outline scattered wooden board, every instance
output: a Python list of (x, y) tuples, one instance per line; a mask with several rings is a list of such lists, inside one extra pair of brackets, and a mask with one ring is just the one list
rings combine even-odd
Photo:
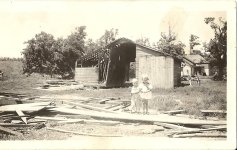
[[(22, 111), (17, 109), (16, 112), (19, 116), (24, 116), (25, 115)], [(20, 117), (25, 124), (27, 124), (27, 118), (25, 117)]]
[(194, 128), (189, 128), (178, 125), (166, 123), (156, 122), (154, 122), (155, 125), (162, 126), (169, 129), (174, 129), (185, 130), (189, 130)]
[(19, 132), (14, 131), (4, 127), (0, 126), (0, 131), (14, 135), (20, 136), (23, 135)]
[(174, 110), (170, 111), (166, 111), (162, 113), (167, 114), (173, 115), (176, 114), (180, 114), (185, 112), (185, 110)]
[(5, 127), (29, 127), (34, 126), (38, 123), (23, 124), (7, 123), (0, 123), (0, 126)]
[(203, 113), (215, 113), (226, 114), (226, 111), (224, 110), (199, 110)]
[(22, 104), (10, 105), (0, 106), (0, 112), (9, 112), (18, 110), (25, 111), (38, 111), (51, 104), (51, 102), (42, 102), (38, 103), (32, 103)]
[(209, 131), (216, 130), (226, 129), (226, 126), (220, 126), (220, 127), (205, 129), (197, 129), (185, 131), (176, 131), (169, 134), (170, 135), (172, 135), (177, 134), (175, 135), (180, 134), (184, 134), (197, 133), (205, 131)]
[(114, 107), (120, 106), (122, 104), (120, 103), (118, 104), (117, 104), (110, 106), (105, 107), (104, 109), (110, 109)]
[(108, 101), (112, 100), (110, 99), (103, 99), (99, 101), (100, 104), (104, 104)]
[(212, 138), (210, 137), (215, 138), (225, 138), (228, 136), (225, 134), (219, 134), (213, 133), (215, 134), (211, 133), (205, 134), (201, 133), (197, 133), (195, 134), (191, 134), (179, 135), (175, 135), (172, 137), (177, 138), (196, 138), (205, 137)]
[(57, 107), (55, 108), (48, 109), (51, 110), (66, 113), (72, 114), (76, 114), (87, 115), (93, 117), (107, 119), (116, 120), (131, 121), (135, 121), (152, 122), (150, 123), (157, 122), (170, 123), (175, 124), (179, 124), (184, 125), (182, 124), (195, 125), (200, 125), (198, 126), (205, 125), (226, 125), (226, 121), (215, 121), (199, 120), (195, 120), (195, 119), (191, 121), (189, 120), (190, 121), (179, 119), (181, 120), (176, 121), (172, 119), (155, 117), (150, 115), (136, 115), (124, 113), (120, 113), (118, 112), (117, 114), (109, 113), (98, 112), (96, 113), (88, 111), (83, 111), (76, 109), (74, 109), (62, 108)]

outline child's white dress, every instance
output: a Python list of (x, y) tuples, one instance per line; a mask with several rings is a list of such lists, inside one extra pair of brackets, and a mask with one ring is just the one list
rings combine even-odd
[(130, 110), (133, 112), (137, 112), (138, 111), (138, 107), (137, 104), (138, 106), (138, 101), (140, 97), (139, 94), (139, 89), (140, 91), (139, 87), (134, 87), (134, 85), (131, 89), (131, 106)]
[(141, 99), (146, 99), (147, 100), (152, 99), (152, 94), (151, 89), (153, 88), (151, 84), (147, 85), (147, 86), (142, 83), (142, 84), (139, 85)]

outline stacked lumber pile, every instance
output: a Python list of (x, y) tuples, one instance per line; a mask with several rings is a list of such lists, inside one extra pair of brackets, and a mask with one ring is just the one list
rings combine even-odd
[[(20, 104), (0, 106), (0, 133), (5, 133), (15, 135), (21, 135), (25, 133), (24, 130), (29, 127), (39, 128), (46, 127), (47, 130), (53, 130), (59, 132), (70, 133), (91, 136), (115, 136), (113, 135), (85, 134), (58, 128), (55, 126), (62, 124), (68, 124), (72, 123), (77, 124), (93, 124), (113, 126), (124, 124), (137, 124), (140, 126), (151, 125), (152, 129), (144, 129), (144, 134), (149, 133), (153, 133), (166, 130), (166, 135), (170, 137), (226, 137), (226, 121), (215, 121), (183, 118), (174, 116), (174, 114), (183, 113), (184, 110), (171, 111), (158, 115), (148, 115), (132, 114), (126, 111), (130, 105), (130, 101), (111, 97), (105, 98), (83, 97), (70, 97), (66, 98), (54, 97), (38, 97), (36, 101), (42, 101), (35, 103)], [(214, 135), (212, 131), (222, 131), (223, 134)], [(49, 122), (57, 125), (52, 127), (47, 125)]]

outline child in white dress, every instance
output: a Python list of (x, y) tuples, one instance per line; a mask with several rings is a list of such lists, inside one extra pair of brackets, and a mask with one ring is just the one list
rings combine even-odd
[(138, 113), (140, 112), (140, 109), (138, 105), (139, 105), (140, 96), (139, 95), (138, 81), (137, 79), (133, 79), (132, 82), (133, 85), (131, 89), (131, 107), (130, 109), (133, 114), (135, 112)]
[(151, 91), (153, 87), (152, 86), (149, 82), (149, 79), (147, 75), (143, 75), (142, 78), (142, 82), (139, 86), (140, 91), (140, 95), (142, 103), (143, 110), (143, 114), (147, 114), (149, 113), (148, 110), (148, 101), (152, 99), (152, 91)]

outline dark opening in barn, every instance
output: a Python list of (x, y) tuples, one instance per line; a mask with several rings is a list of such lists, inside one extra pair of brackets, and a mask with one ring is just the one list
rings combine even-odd
[(129, 80), (129, 70), (130, 62), (134, 62), (135, 61), (136, 53), (136, 44), (130, 40), (128, 39), (122, 38), (113, 42), (105, 47), (95, 51), (95, 52), (88, 54), (79, 62), (78, 63), (82, 68), (78, 68), (77, 71), (78, 73), (79, 69), (81, 73), (79, 73), (80, 77), (81, 77), (83, 69), (88, 71), (86, 75), (93, 74), (93, 72), (97, 72), (98, 76), (98, 78), (90, 78), (88, 79), (92, 81), (96, 80), (100, 82), (105, 84), (105, 86), (110, 87), (118, 87), (123, 86), (125, 82)]

